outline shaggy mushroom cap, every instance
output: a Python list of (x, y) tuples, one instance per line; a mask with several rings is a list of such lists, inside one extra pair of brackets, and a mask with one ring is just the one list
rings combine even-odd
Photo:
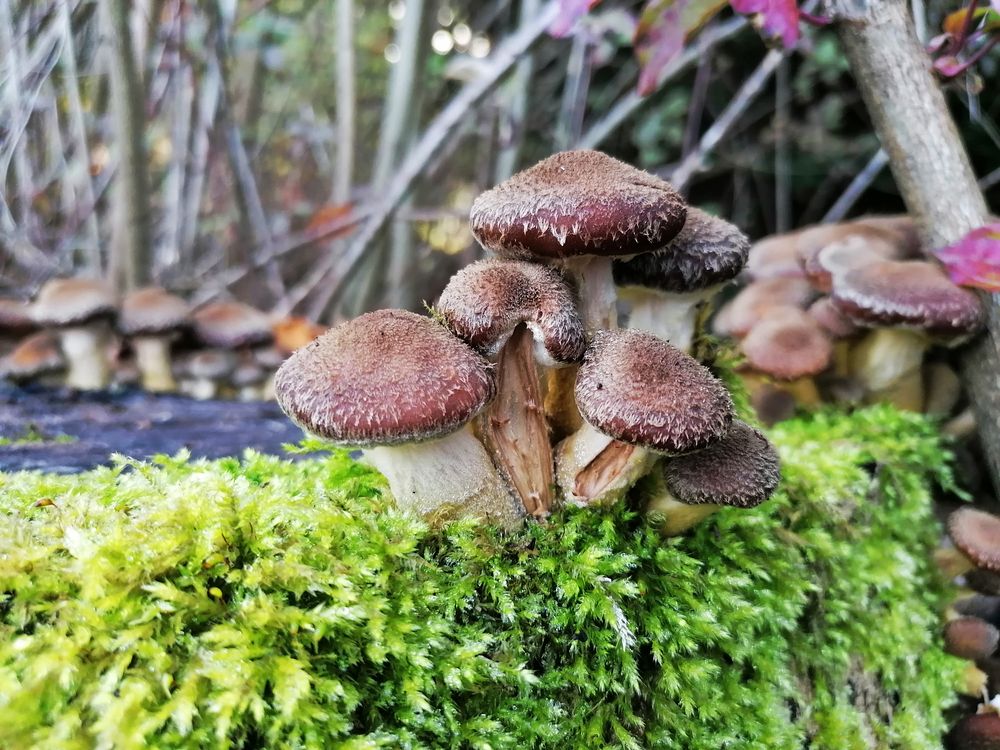
[(720, 335), (742, 338), (763, 318), (768, 309), (777, 306), (792, 306), (805, 309), (817, 295), (806, 279), (779, 277), (755, 281), (745, 287), (734, 297), (720, 308), (713, 321), (713, 330)]
[(670, 493), (683, 503), (694, 505), (703, 504), (722, 505), (744, 508), (755, 507), (769, 498), (780, 481), (780, 461), (774, 448), (759, 431), (740, 421), (734, 421), (725, 437), (702, 450), (665, 460), (662, 465), (663, 476)]
[(66, 365), (57, 337), (50, 333), (42, 331), (28, 336), (15, 348), (0, 360), (0, 376), (19, 380), (28, 379), (64, 370)]
[(472, 232), (482, 245), (501, 257), (524, 260), (555, 261), (579, 255), (628, 256), (652, 251), (662, 247), (679, 232), (684, 223), (686, 211), (683, 199), (667, 182), (598, 151), (578, 150), (558, 153), (519, 173), (479, 196), (473, 204), (470, 215)]
[(436, 308), (453, 334), (487, 356), (496, 355), (510, 337), (517, 325), (525, 323), (549, 360), (564, 364), (576, 362), (582, 358), (586, 345), (585, 331), (572, 294), (560, 275), (551, 268), (521, 261), (487, 259), (471, 264), (452, 277), (442, 294)]
[(946, 746), (951, 750), (1000, 750), (1000, 715), (992, 712), (988, 712), (964, 717), (954, 726), (947, 736)]
[(628, 260), (614, 261), (614, 282), (620, 286), (637, 286), (677, 293), (701, 290), (722, 284), (735, 278), (746, 264), (750, 246), (748, 238), (734, 224), (689, 206), (685, 223), (679, 234), (662, 248), (654, 252), (642, 254)]
[(575, 391), (577, 405), (583, 418), (597, 430), (617, 440), (669, 454), (678, 454), (701, 449), (722, 438), (729, 429), (733, 418), (733, 405), (729, 394), (722, 383), (693, 358), (653, 335), (632, 328), (613, 331), (598, 331), (589, 346), (577, 376)]
[(183, 299), (158, 287), (148, 287), (130, 293), (123, 299), (119, 315), (118, 326), (121, 333), (127, 336), (152, 336), (166, 334), (185, 328), (191, 323), (190, 308)]
[(270, 343), (273, 337), (270, 320), (266, 314), (250, 306), (237, 302), (222, 302), (208, 304), (196, 311), (193, 316), (195, 332), (199, 340), (207, 346), (231, 349), (260, 346)]
[(944, 630), (944, 643), (946, 652), (955, 656), (966, 659), (977, 660), (992, 656), (1000, 643), (1000, 631), (993, 625), (977, 617), (961, 617), (947, 623)]
[(754, 326), (739, 344), (748, 364), (753, 369), (781, 380), (791, 380), (818, 374), (829, 366), (833, 353), (832, 344), (819, 325), (811, 316), (796, 307), (773, 307), (764, 319)]
[(32, 316), (39, 325), (56, 328), (82, 326), (99, 321), (113, 318), (117, 310), (117, 301), (114, 293), (104, 281), (89, 279), (55, 279), (48, 282), (41, 288), (32, 306)]
[(969, 507), (963, 507), (953, 512), (948, 518), (948, 533), (955, 545), (975, 566), (993, 571), (1000, 571), (1000, 518), (989, 513)]
[(279, 404), (290, 418), (308, 432), (337, 443), (362, 446), (399, 444), (448, 435), (472, 419), (495, 395), (496, 384), (488, 362), (432, 319), (401, 310), (378, 310), (335, 327), (308, 346), (295, 352), (278, 370), (274, 389)]
[(850, 269), (835, 277), (832, 298), (838, 309), (858, 324), (873, 327), (899, 327), (920, 329), (933, 336), (945, 339), (960, 339), (975, 333), (983, 326), (984, 310), (976, 293), (953, 284), (938, 265), (920, 261), (882, 261)]

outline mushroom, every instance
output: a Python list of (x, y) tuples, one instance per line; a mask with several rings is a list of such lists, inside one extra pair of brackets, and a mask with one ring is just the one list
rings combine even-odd
[(1000, 518), (984, 511), (969, 507), (963, 507), (951, 513), (948, 519), (948, 533), (958, 551), (964, 556), (964, 564), (948, 566), (948, 571), (955, 575), (968, 571), (975, 567), (981, 568), (994, 572), (1000, 572)]
[(704, 448), (726, 435), (733, 417), (733, 403), (723, 384), (693, 358), (649, 333), (631, 329), (595, 332), (578, 373), (575, 391), (578, 407), (585, 421), (579, 430), (557, 445), (556, 478), (566, 497), (576, 503), (611, 502), (647, 470), (657, 454), (677, 455)]
[(852, 372), (862, 383), (873, 400), (888, 400), (899, 407), (920, 411), (924, 402), (921, 369), (924, 352), (933, 343), (938, 342), (953, 346), (963, 342), (980, 329), (984, 318), (983, 306), (975, 293), (953, 284), (937, 265), (920, 261), (883, 261), (850, 269), (834, 277), (833, 301), (840, 311), (857, 324), (876, 329), (852, 350)]
[(484, 447), (474, 435), (469, 422), (494, 398), (496, 386), (490, 363), (432, 319), (399, 310), (378, 310), (335, 327), (308, 346), (295, 352), (279, 369), (275, 383), (277, 402), (294, 422), (310, 433), (338, 445), (363, 447), (365, 459), (386, 476), (391, 491), (401, 509), (438, 521), (460, 514), (490, 519), (509, 529), (519, 523), (524, 511), (499, 475)]
[(39, 325), (57, 332), (62, 350), (69, 364), (69, 372), (65, 381), (68, 387), (83, 390), (97, 390), (107, 387), (110, 381), (110, 363), (106, 354), (111, 337), (111, 324), (116, 314), (117, 303), (114, 293), (103, 281), (88, 279), (56, 279), (48, 282), (42, 287), (32, 307), (32, 316)]
[(223, 349), (204, 349), (189, 353), (183, 359), (179, 368), (182, 380), (180, 391), (198, 400), (209, 400), (219, 396), (223, 385), (227, 383), (237, 364), (237, 358), (234, 352)]
[(660, 250), (639, 255), (631, 259), (614, 261), (614, 277), (621, 297), (632, 305), (628, 325), (658, 336), (685, 352), (689, 352), (695, 331), (697, 310), (728, 282), (735, 278), (746, 263), (749, 246), (748, 238), (733, 224), (689, 206), (685, 223), (679, 234)]
[(191, 324), (190, 308), (183, 299), (158, 287), (148, 287), (127, 294), (122, 302), (118, 323), (119, 331), (128, 338), (134, 351), (143, 389), (154, 392), (174, 392), (177, 387), (172, 371), (171, 356), (171, 342)]
[(527, 262), (487, 259), (470, 265), (453, 276), (441, 296), (435, 310), (452, 333), (497, 363), (498, 395), (483, 415), (481, 430), (485, 442), (517, 492), (528, 513), (540, 518), (548, 514), (552, 504), (553, 460), (536, 362), (547, 367), (561, 367), (580, 361), (586, 346), (585, 333), (570, 290), (556, 270)]
[(31, 315), (30, 307), (22, 301), (10, 298), (0, 298), (0, 354), (10, 351), (26, 336), (36, 331), (38, 327)]
[(978, 660), (990, 657), (995, 653), (1000, 640), (1000, 631), (992, 624), (977, 617), (960, 617), (946, 623), (944, 631), (944, 651), (960, 658)]
[(230, 374), (230, 382), (237, 392), (237, 398), (244, 402), (263, 400), (263, 390), (270, 373), (259, 363), (254, 355), (243, 354)]
[(61, 385), (61, 374), (65, 371), (66, 363), (59, 346), (58, 338), (52, 333), (43, 331), (28, 336), (10, 352), (0, 359), (0, 376), (16, 383), (36, 382), (43, 386), (54, 387)]
[(750, 247), (744, 273), (748, 279), (754, 282), (768, 279), (785, 278), (803, 278), (803, 272), (798, 258), (797, 233), (786, 233), (763, 238), (757, 241)]
[(801, 278), (783, 278), (779, 277), (755, 281), (740, 290), (735, 296), (719, 309), (713, 321), (713, 331), (718, 335), (739, 338), (744, 337), (756, 323), (760, 321), (769, 308), (777, 306), (792, 306), (806, 309), (817, 295), (807, 281)]
[(685, 202), (667, 182), (597, 151), (579, 150), (555, 154), (477, 197), (470, 211), (471, 228), (477, 240), (487, 249), (504, 258), (555, 264), (567, 270), (576, 281), (581, 313), (587, 329), (605, 329), (615, 327), (616, 310), (611, 258), (636, 255), (660, 249), (680, 231), (686, 216)]
[[(194, 312), (193, 322), (196, 339), (211, 350), (224, 351), (237, 354), (269, 345), (273, 340), (272, 324), (268, 316), (259, 310), (243, 303), (230, 301), (207, 304)], [(223, 361), (218, 359), (219, 369), (210, 368), (215, 374), (210, 377), (216, 384), (211, 395), (203, 396), (212, 390), (201, 377), (200, 397), (212, 398), (217, 394), (219, 382), (236, 368), (236, 357), (226, 359), (229, 369), (222, 375)]]
[(666, 536), (679, 535), (722, 507), (752, 508), (768, 500), (780, 481), (780, 462), (774, 448), (759, 431), (738, 420), (733, 422), (726, 436), (705, 448), (685, 455), (664, 459), (661, 463), (662, 487), (647, 506), (647, 512), (662, 517), (662, 533)]
[(828, 338), (832, 341), (833, 349), (833, 364), (836, 375), (842, 378), (848, 378), (850, 374), (850, 350), (852, 342), (863, 330), (843, 314), (827, 295), (814, 301), (807, 311), (809, 315), (819, 326)]
[(962, 718), (950, 731), (946, 737), (946, 747), (950, 750), (1000, 750), (1000, 715), (991, 710), (984, 713), (979, 713)]

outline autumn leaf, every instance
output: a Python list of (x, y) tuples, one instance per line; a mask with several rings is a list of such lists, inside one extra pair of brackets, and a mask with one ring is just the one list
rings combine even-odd
[(558, 14), (548, 31), (551, 36), (561, 38), (569, 35), (579, 20), (599, 4), (602, 0), (560, 0), (560, 6)]
[(748, 15), (756, 15), (755, 24), (758, 24), (761, 31), (766, 37), (780, 38), (784, 47), (789, 48), (793, 47), (800, 37), (799, 20), (799, 10), (795, 0), (730, 0), (731, 7), (738, 13)]
[(1000, 292), (1000, 222), (993, 222), (970, 232), (954, 244), (934, 252), (943, 264), (953, 282), (962, 286), (973, 287), (992, 292)]
[[(322, 205), (313, 215), (308, 222), (306, 226), (306, 231), (321, 230), (328, 225), (332, 224), (341, 220), (347, 220), (351, 215), (353, 206), (349, 203), (335, 204), (330, 204)], [(331, 238), (351, 231), (351, 226), (347, 225), (330, 234)]]
[(653, 92), (665, 67), (680, 54), (687, 39), (725, 5), (726, 0), (650, 0), (644, 7), (636, 28), (634, 46), (640, 69), (638, 85), (638, 94), (645, 96)]

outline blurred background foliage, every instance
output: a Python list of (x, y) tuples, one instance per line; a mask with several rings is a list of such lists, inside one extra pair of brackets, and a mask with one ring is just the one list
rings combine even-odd
[[(197, 302), (233, 295), (267, 309), (292, 310), (330, 321), (384, 304), (414, 308), (433, 299), (453, 271), (479, 254), (465, 223), (469, 206), (479, 191), (559, 149), (593, 146), (678, 182), (693, 203), (733, 219), (754, 238), (827, 219), (904, 209), (832, 30), (810, 27), (796, 51), (775, 57), (748, 22), (726, 9), (697, 33), (647, 97), (638, 97), (633, 37), (642, 2), (606, 0), (559, 39), (544, 33), (558, 7), (542, 0), (395, 0), (389, 3), (300, 0), (56, 0), (0, 0), (0, 291), (27, 295), (53, 275), (108, 275), (124, 287), (155, 281), (190, 295)], [(982, 58), (972, 73), (946, 83), (950, 102), (991, 205), (1000, 203), (1000, 136), (996, 52)], [(915, 0), (914, 13), (927, 39), (955, 7), (952, 0)]]

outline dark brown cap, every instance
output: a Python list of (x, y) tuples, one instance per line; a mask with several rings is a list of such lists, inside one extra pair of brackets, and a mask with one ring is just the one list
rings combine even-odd
[(945, 338), (962, 338), (977, 332), (983, 324), (984, 312), (977, 294), (952, 283), (938, 265), (920, 261), (883, 261), (848, 270), (834, 278), (833, 300), (839, 309), (856, 323), (876, 327), (904, 327), (922, 330), (933, 336)]
[(63, 327), (84, 325), (102, 319), (112, 319), (116, 314), (117, 302), (114, 292), (103, 281), (91, 279), (55, 279), (47, 282), (40, 290), (32, 306), (32, 316), (38, 324), (51, 327)]
[(578, 150), (558, 153), (519, 173), (478, 197), (472, 207), (470, 217), (472, 231), (481, 245), (502, 257), (526, 260), (557, 260), (579, 255), (628, 256), (660, 249), (681, 230), (685, 217), (685, 203), (678, 193), (665, 181), (597, 151)]
[(1000, 621), (1000, 596), (993, 596), (977, 594), (956, 601), (952, 606), (957, 613), (964, 616), (975, 617), (997, 625)]
[(207, 304), (196, 311), (193, 316), (195, 332), (198, 339), (206, 346), (231, 349), (264, 345), (270, 343), (273, 337), (269, 317), (260, 310), (239, 302), (220, 302)]
[(448, 328), (457, 336), (474, 348), (488, 356), (497, 354), (517, 326), (522, 323), (527, 325), (535, 339), (536, 350), (541, 349), (548, 363), (571, 363), (581, 360), (586, 346), (585, 331), (572, 294), (560, 275), (553, 269), (528, 262), (488, 259), (474, 263), (458, 272), (448, 283), (436, 307)]
[(23, 301), (10, 298), (0, 298), (0, 335), (26, 335), (39, 327), (33, 318), (29, 306)]
[(961, 617), (947, 623), (944, 630), (944, 644), (946, 652), (955, 656), (966, 659), (977, 660), (992, 656), (1000, 643), (1000, 630), (990, 623), (977, 617)]
[(28, 336), (10, 352), (0, 360), (0, 376), (18, 380), (31, 378), (63, 370), (66, 365), (56, 336), (47, 332), (40, 332)]
[(805, 309), (816, 296), (816, 293), (804, 278), (777, 277), (755, 281), (745, 287), (719, 310), (713, 321), (713, 330), (720, 335), (742, 338), (760, 321), (770, 307), (789, 305)]
[(438, 437), (453, 432), (473, 418), (495, 395), (496, 383), (488, 361), (431, 319), (398, 309), (373, 311), (334, 328), (309, 345), (296, 352), (279, 368), (274, 385), (278, 403), (294, 422), (319, 437), (349, 445), (391, 445)]
[(965, 582), (968, 588), (978, 593), (995, 596), (1000, 594), (1000, 574), (992, 571), (976, 568), (963, 574)]
[(829, 366), (833, 353), (832, 343), (817, 323), (810, 315), (795, 307), (786, 306), (770, 308), (763, 319), (755, 325), (740, 343), (740, 348), (746, 358), (746, 362), (753, 370), (764, 373), (781, 380), (793, 380), (818, 374)]
[(118, 326), (121, 333), (127, 336), (135, 336), (165, 334), (180, 330), (189, 326), (191, 322), (190, 306), (183, 299), (158, 287), (148, 287), (127, 294), (123, 299), (119, 315)]
[(664, 460), (662, 464), (663, 475), (669, 492), (678, 500), (687, 504), (712, 504), (747, 508), (756, 506), (768, 499), (776, 488), (780, 479), (780, 461), (774, 448), (760, 432), (737, 419), (726, 436), (702, 450)]
[(663, 248), (654, 252), (642, 254), (628, 260), (614, 261), (614, 282), (620, 286), (637, 286), (678, 293), (707, 289), (734, 279), (746, 264), (750, 245), (747, 237), (734, 224), (689, 206), (685, 223), (680, 233)]
[(733, 416), (733, 403), (723, 384), (693, 358), (653, 335), (633, 329), (596, 332), (577, 375), (575, 394), (581, 415), (597, 430), (618, 440), (668, 454), (679, 454), (701, 449), (723, 437), (729, 429)]
[(994, 571), (1000, 571), (1000, 518), (984, 511), (969, 507), (963, 507), (951, 513), (948, 520), (948, 533), (955, 545), (975, 566)]
[(963, 718), (951, 729), (946, 738), (946, 747), (950, 750), (1000, 750), (1000, 715), (990, 712), (971, 715)]
[(830, 297), (822, 297), (809, 306), (808, 313), (831, 339), (838, 340), (849, 338), (858, 334), (861, 329), (842, 313), (833, 302)]

